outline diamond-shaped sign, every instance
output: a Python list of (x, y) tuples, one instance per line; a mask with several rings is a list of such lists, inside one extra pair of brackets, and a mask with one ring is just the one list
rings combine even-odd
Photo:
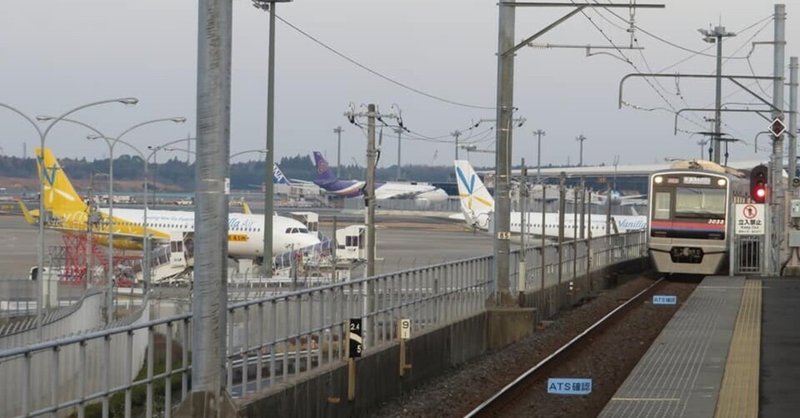
[(769, 127), (769, 130), (776, 138), (781, 136), (784, 132), (786, 128), (785, 124), (783, 122), (780, 118), (775, 118)]

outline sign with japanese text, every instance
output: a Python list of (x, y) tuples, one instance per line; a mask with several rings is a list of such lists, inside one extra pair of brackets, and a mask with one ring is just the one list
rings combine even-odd
[(735, 213), (735, 235), (765, 235), (765, 204), (736, 204)]

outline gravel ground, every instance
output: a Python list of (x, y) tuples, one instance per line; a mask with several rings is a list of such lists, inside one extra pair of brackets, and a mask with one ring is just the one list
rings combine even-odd
[[(653, 283), (653, 278), (637, 277), (614, 289), (607, 290), (595, 299), (561, 315), (545, 328), (536, 332), (531, 336), (501, 350), (475, 359), (383, 406), (372, 415), (378, 417), (461, 417), (516, 377), (564, 344), (621, 303)], [(564, 377), (592, 377), (594, 383), (593, 394), (585, 397), (560, 397), (543, 395), (544, 385), (539, 391), (541, 396), (534, 397), (520, 411), (510, 412), (510, 416), (574, 417), (595, 416), (602, 408), (677, 309), (677, 307), (653, 307), (647, 304), (650, 308), (647, 314), (638, 316), (642, 319), (625, 323), (618, 332), (608, 333), (614, 337), (591, 351), (599, 353), (596, 357), (578, 358), (555, 372)], [(668, 284), (674, 287), (679, 301), (685, 301), (691, 291), (684, 283)]]

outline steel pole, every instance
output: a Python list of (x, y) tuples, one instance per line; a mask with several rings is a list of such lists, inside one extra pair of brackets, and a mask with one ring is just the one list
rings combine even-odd
[(375, 273), (375, 231), (374, 227), (375, 205), (374, 199), (375, 193), (375, 126), (376, 108), (374, 104), (368, 104), (368, 135), (367, 158), (367, 192), (366, 201), (367, 241), (367, 277), (372, 277)]
[[(772, 239), (770, 248), (771, 252), (767, 260), (770, 264), (767, 269), (770, 275), (778, 275), (785, 245), (784, 232), (784, 200), (785, 187), (783, 181), (783, 135), (774, 137), (772, 153), (772, 171), (769, 184), (772, 189), (769, 194), (772, 213), (771, 223)], [(784, 95), (785, 30), (786, 13), (784, 4), (775, 4), (774, 9), (774, 51), (773, 74), (776, 79), (773, 83), (773, 108), (772, 115), (773, 119), (783, 119)]]
[(338, 128), (334, 128), (333, 132), (337, 134), (337, 164), (336, 173), (337, 177), (341, 177), (340, 169), (341, 167), (341, 134), (343, 130), (340, 125), (336, 127)]
[(113, 151), (115, 143), (111, 143), (107, 138), (103, 139), (108, 143), (109, 147), (109, 196), (108, 233), (107, 237), (108, 241), (108, 265), (106, 289), (106, 324), (110, 324), (113, 320), (113, 310), (114, 312), (113, 299), (114, 274), (113, 267), (113, 241), (114, 237), (113, 232), (114, 223), (113, 214), (113, 159), (114, 161)]
[(515, 11), (514, 0), (499, 2), (497, 81), (496, 133), (496, 165), (494, 198), (496, 203), (495, 214), (495, 235), (493, 236), (495, 289), (494, 302), (495, 306), (509, 306), (514, 303), (510, 294), (509, 262), (510, 240), (509, 154), (511, 141), (511, 126), (513, 107), (513, 95), (514, 53), (509, 51), (514, 47), (515, 19)]
[(541, 137), (547, 133), (541, 129), (537, 129), (537, 130), (533, 132), (537, 137), (537, 184), (542, 184), (541, 173)]
[(396, 128), (395, 131), (398, 135), (397, 152), (397, 168), (396, 179), (398, 182), (401, 178), (401, 144), (402, 134), (403, 130), (400, 128)]
[(265, 276), (268, 278), (272, 278), (273, 258), (272, 240), (273, 236), (274, 186), (271, 179), (275, 156), (274, 137), (274, 93), (275, 87), (274, 78), (275, 50), (275, 12), (276, 2), (270, 2), (269, 9), (269, 16), (268, 65), (267, 115), (267, 133), (266, 148), (268, 155), (266, 156), (265, 197), (264, 230), (263, 244), (264, 246), (263, 255), (264, 259), (263, 264)]
[(722, 32), (718, 31), (716, 38), (717, 46), (716, 67), (716, 82), (715, 105), (715, 109), (714, 130), (715, 134), (713, 139), (714, 143), (714, 162), (719, 164), (721, 159), (721, 140), (720, 136), (721, 130), (721, 104), (722, 100), (721, 85), (722, 55)]
[[(228, 223), (228, 183), (230, 144), (231, 47), (232, 39), (232, 2), (228, 0), (200, 0), (198, 19), (197, 99), (197, 136), (195, 170), (196, 182), (194, 284), (192, 295), (192, 367), (191, 371), (192, 393), (182, 406), (184, 416), (215, 417), (234, 413), (225, 406), (228, 402), (225, 393), (225, 368), (227, 331), (227, 309), (226, 278)], [(264, 215), (271, 221), (272, 213), (268, 210)], [(268, 143), (269, 157), (275, 153)], [(268, 161), (267, 168), (271, 171), (272, 164)]]

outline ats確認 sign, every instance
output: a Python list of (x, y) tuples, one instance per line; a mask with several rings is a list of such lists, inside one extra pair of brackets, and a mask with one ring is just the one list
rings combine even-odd
[(735, 213), (736, 211), (735, 226), (735, 235), (765, 235), (765, 204), (736, 204)]

